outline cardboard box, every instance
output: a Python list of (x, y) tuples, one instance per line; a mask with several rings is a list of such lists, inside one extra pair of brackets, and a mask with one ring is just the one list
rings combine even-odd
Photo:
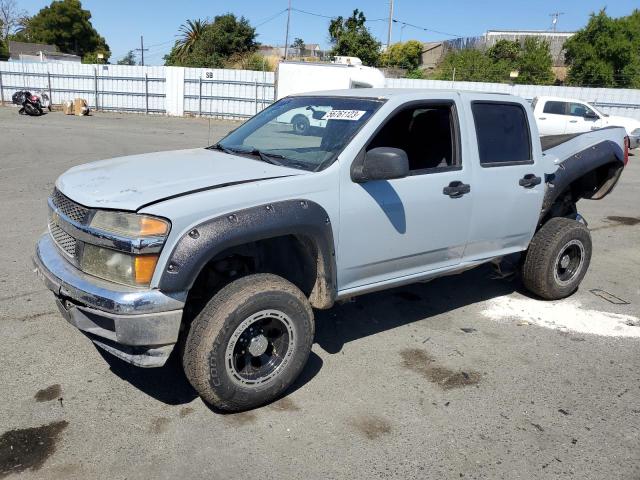
[(62, 106), (63, 113), (66, 115), (73, 115), (74, 113), (74, 102), (70, 101), (65, 101)]
[(78, 116), (88, 115), (89, 111), (88, 105), (86, 100), (82, 98), (76, 98), (74, 102), (74, 114)]

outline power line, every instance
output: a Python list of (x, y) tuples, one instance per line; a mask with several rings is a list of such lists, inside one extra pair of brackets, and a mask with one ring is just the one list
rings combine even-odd
[(329, 16), (312, 12), (292, 7), (291, 10), (294, 11), (305, 14), (309, 15), (323, 18), (332, 19), (337, 18), (334, 16)]
[(254, 28), (257, 28), (273, 20), (278, 17), (284, 13), (288, 11), (288, 9), (284, 9), (273, 15), (261, 22), (257, 24), (256, 24)]
[(440, 31), (425, 27), (420, 26), (406, 22), (397, 19), (393, 19), (393, 23), (397, 23), (428, 32), (430, 32), (448, 36), (454, 37), (458, 38), (463, 36), (461, 35), (445, 32)]

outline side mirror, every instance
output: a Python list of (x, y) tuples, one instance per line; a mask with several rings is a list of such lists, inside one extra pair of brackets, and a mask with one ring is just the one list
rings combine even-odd
[(595, 112), (591, 111), (587, 111), (584, 115), (584, 118), (589, 119), (598, 119), (600, 118)]
[(379, 147), (366, 152), (363, 159), (355, 161), (351, 171), (351, 179), (356, 183), (364, 183), (368, 181), (379, 180), (386, 180), (403, 178), (409, 175), (409, 164), (407, 155), (405, 151), (400, 149), (388, 147)]

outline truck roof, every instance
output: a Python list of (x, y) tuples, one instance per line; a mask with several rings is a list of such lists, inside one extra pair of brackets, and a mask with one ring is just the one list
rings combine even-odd
[(427, 94), (431, 96), (438, 93), (446, 93), (471, 94), (475, 96), (490, 96), (499, 95), (508, 97), (513, 95), (508, 93), (496, 92), (478, 91), (459, 89), (427, 89), (405, 88), (357, 88), (353, 89), (344, 89), (308, 92), (295, 94), (291, 96), (339, 96), (369, 98), (381, 98), (388, 99), (392, 98), (413, 97), (422, 94)]

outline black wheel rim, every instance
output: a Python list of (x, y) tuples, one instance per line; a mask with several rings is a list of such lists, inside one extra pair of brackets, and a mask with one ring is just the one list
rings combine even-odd
[(273, 380), (282, 372), (289, 361), (293, 352), (294, 340), (294, 326), (289, 317), (281, 311), (275, 310), (265, 310), (256, 313), (245, 319), (234, 331), (228, 344), (225, 355), (225, 364), (227, 372), (235, 383), (246, 387), (262, 385)]
[(575, 279), (581, 271), (584, 264), (585, 251), (582, 242), (578, 240), (571, 240), (561, 248), (559, 253), (556, 258), (554, 269), (554, 277), (557, 283), (563, 286), (567, 285)]
[(295, 130), (301, 133), (305, 131), (307, 127), (305, 122), (303, 121), (297, 121), (295, 124)]

